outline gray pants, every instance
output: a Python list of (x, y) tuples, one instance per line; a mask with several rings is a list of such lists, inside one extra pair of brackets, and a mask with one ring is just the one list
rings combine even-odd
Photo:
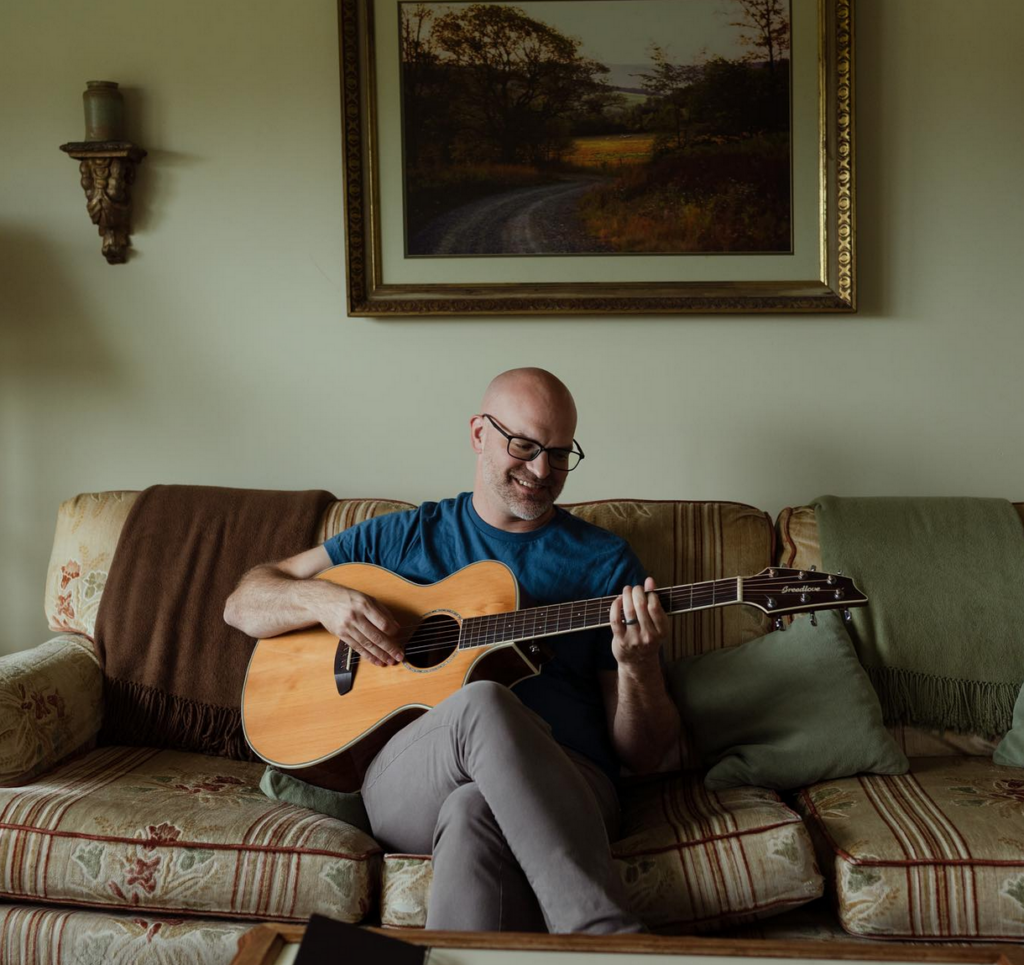
[(395, 735), (372, 761), (361, 790), (374, 835), (390, 852), (432, 854), (433, 878), (426, 927), (456, 930), (500, 930), (607, 933), (643, 931), (642, 923), (628, 912), (622, 886), (611, 859), (609, 838), (618, 822), (618, 804), (614, 787), (606, 775), (580, 755), (572, 756), (552, 739), (549, 726), (504, 686), (482, 680), (464, 687)]

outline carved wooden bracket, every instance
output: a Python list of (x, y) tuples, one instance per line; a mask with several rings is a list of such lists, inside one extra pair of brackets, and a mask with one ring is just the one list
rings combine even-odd
[(81, 183), (87, 197), (87, 209), (102, 238), (102, 253), (110, 264), (125, 263), (130, 242), (131, 200), (129, 189), (134, 180), (136, 167), (146, 155), (146, 151), (126, 141), (106, 141), (102, 142), (73, 142), (61, 145), (60, 149), (71, 157), (80, 160)]

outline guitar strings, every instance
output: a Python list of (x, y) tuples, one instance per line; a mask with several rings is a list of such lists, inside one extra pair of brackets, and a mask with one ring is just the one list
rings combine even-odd
[[(655, 588), (652, 592), (668, 596), (670, 608), (674, 603), (686, 601), (688, 606), (692, 606), (691, 600), (701, 606), (715, 603), (718, 595), (718, 583), (735, 584), (734, 578), (720, 581), (706, 581), (692, 586), (702, 588), (691, 593), (689, 586), (683, 587)], [(616, 595), (582, 601), (578, 603), (569, 602), (545, 606), (470, 617), (465, 619), (471, 620), (499, 618), (507, 613), (510, 619), (521, 617), (540, 610), (555, 610), (575, 606), (588, 610), (592, 608), (609, 609), (612, 603), (620, 596)], [(748, 583), (744, 583), (744, 592), (751, 590), (757, 591), (772, 589), (790, 584), (793, 580), (781, 579), (772, 580), (766, 579), (753, 586)], [(398, 631), (415, 630), (424, 624), (420, 623), (399, 625)], [(834, 586), (822, 580), (803, 580), (804, 585)], [(561, 614), (557, 616), (552, 615), (551, 619), (571, 618), (573, 614)], [(726, 601), (723, 597), (722, 602), (740, 602), (735, 600)], [(681, 609), (673, 612), (686, 612)]]
[[(543, 607), (464, 618), (468, 621), (485, 619), (500, 622), (503, 617), (505, 624), (518, 622), (525, 624), (523, 617), (540, 610), (547, 609), (555, 610), (566, 607), (578, 607), (575, 611), (567, 613), (544, 615), (543, 632), (547, 632), (548, 622), (555, 622), (556, 629), (568, 632), (573, 629), (571, 622), (582, 613), (587, 618), (600, 615), (618, 596), (586, 600), (579, 604), (555, 604), (550, 607)], [(708, 594), (707, 588), (692, 594), (692, 603), (689, 592), (667, 588), (660, 591), (648, 591), (668, 594), (670, 607), (675, 603), (686, 601), (692, 608), (714, 603), (717, 593)], [(421, 636), (417, 643), (447, 637), (451, 628), (447, 623), (443, 627), (433, 628)], [(399, 631), (412, 630), (414, 636), (417, 629), (423, 626), (423, 622), (416, 624), (399, 625)], [(561, 628), (556, 624), (568, 619), (571, 625)], [(840, 601), (822, 601), (822, 606)], [(535, 631), (542, 628), (535, 623), (531, 629)], [(686, 612), (683, 608), (674, 612)], [(453, 616), (448, 618), (454, 622), (456, 618)], [(480, 635), (485, 635), (490, 631), (485, 631)]]
[[(576, 614), (563, 615), (562, 619), (568, 618), (571, 624), (567, 626), (556, 625), (549, 628), (546, 620), (543, 627), (534, 626), (529, 629), (534, 633), (525, 633), (517, 637), (514, 632), (516, 627), (508, 627), (508, 623), (514, 623), (514, 616), (530, 611), (509, 611), (510, 617), (505, 622), (505, 627), (497, 625), (478, 635), (485, 637), (495, 632), (496, 640), (479, 640), (475, 646), (534, 639), (538, 631), (543, 635), (557, 635), (590, 628), (586, 627), (572, 627), (571, 621)], [(451, 616), (451, 622), (424, 634), (416, 641), (417, 645), (408, 648), (402, 652), (406, 655), (458, 647), (462, 637), (462, 626)], [(824, 601), (819, 605), (819, 609), (836, 609), (844, 605), (842, 601)], [(352, 663), (360, 661), (360, 652), (345, 644), (352, 652)], [(585, 602), (591, 606), (602, 601), (593, 600)], [(415, 629), (416, 625), (406, 625), (400, 629)], [(608, 626), (608, 622), (593, 626), (593, 628)], [(513, 630), (511, 636), (506, 636), (503, 630)], [(599, 608), (597, 613), (589, 613), (584, 616), (595, 616), (601, 613)], [(414, 632), (410, 640), (416, 637)], [(706, 598), (713, 600), (714, 596)], [(527, 630), (525, 626), (519, 629)]]
[[(544, 610), (554, 611), (566, 608), (578, 608), (572, 613), (551, 614), (550, 619), (572, 618), (579, 614), (581, 608), (589, 617), (591, 608), (602, 611), (609, 608), (620, 595), (616, 595), (572, 603), (555, 604), (547, 606), (465, 618), (469, 620), (490, 619), (499, 619), (507, 614), (507, 619), (516, 619)], [(689, 593), (689, 588), (665, 588), (648, 591), (668, 596), (670, 608), (679, 603), (705, 605), (716, 602), (719, 587), (711, 588), (709, 592), (710, 583), (694, 584), (702, 589)], [(752, 588), (756, 591), (788, 585), (791, 581), (781, 580), (767, 581)], [(423, 623), (400, 625), (399, 631), (419, 628)], [(833, 586), (818, 580), (819, 585)], [(739, 602), (735, 600), (727, 601), (723, 598), (721, 602)], [(815, 585), (806, 580), (805, 585)], [(545, 622), (550, 618), (545, 614)], [(682, 610), (676, 610), (672, 612), (685, 612)], [(744, 587), (745, 591), (751, 588)]]

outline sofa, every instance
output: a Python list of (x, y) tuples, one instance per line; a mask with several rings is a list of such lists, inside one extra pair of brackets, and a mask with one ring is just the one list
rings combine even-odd
[[(162, 748), (97, 742), (104, 709), (102, 676), (90, 639), (117, 539), (137, 492), (107, 492), (75, 496), (61, 505), (45, 584), (45, 612), (53, 638), (0, 660), (0, 958), (4, 963), (154, 961), (229, 962), (243, 933), (258, 921), (303, 922), (313, 913), (400, 929), (423, 927), (430, 883), (430, 855), (388, 855), (370, 835), (333, 817), (267, 798), (259, 789), (264, 765)], [(926, 731), (896, 722), (889, 729), (911, 761), (911, 772), (898, 776), (863, 775), (823, 782), (785, 795), (753, 786), (714, 792), (705, 789), (698, 756), (685, 737), (662, 773), (623, 781), (621, 833), (612, 850), (633, 907), (655, 932), (708, 932), (732, 936), (1024, 942), (1024, 771), (992, 764), (993, 741), (981, 736)], [(821, 563), (814, 509), (787, 508), (776, 519), (751, 506), (730, 502), (607, 500), (566, 505), (567, 510), (626, 537), (660, 586), (757, 573), (771, 564), (807, 568)], [(742, 644), (769, 631), (766, 615), (751, 606), (728, 606), (675, 616), (665, 651), (669, 660)], [(407, 502), (345, 498), (330, 505), (320, 523), (320, 539), (376, 515), (408, 508)]]

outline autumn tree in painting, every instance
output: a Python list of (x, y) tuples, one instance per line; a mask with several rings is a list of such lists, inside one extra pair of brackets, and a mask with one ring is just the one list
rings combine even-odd
[[(603, 87), (598, 78), (608, 68), (579, 54), (580, 42), (530, 17), (517, 7), (477, 3), (434, 16), (427, 6), (403, 7), (403, 61), (408, 161), (414, 165), (426, 160), (448, 159), (457, 154), (461, 160), (493, 160), (507, 164), (543, 161), (560, 138), (565, 138), (571, 116), (586, 109), (588, 100), (599, 94)], [(439, 108), (439, 97), (444, 97), (443, 109), (423, 110), (425, 100), (430, 99)], [(417, 128), (426, 123), (434, 125), (427, 139)], [(425, 145), (429, 142), (434, 157), (426, 158)]]
[(700, 67), (692, 64), (673, 64), (666, 50), (656, 43), (651, 45), (649, 52), (652, 62), (652, 72), (640, 75), (642, 89), (658, 104), (662, 125), (667, 121), (670, 134), (674, 135), (674, 145), (677, 150), (684, 148), (687, 123), (690, 117), (690, 110), (688, 90), (700, 76)]
[(740, 19), (730, 24), (742, 29), (740, 43), (744, 46), (753, 48), (748, 54), (748, 59), (755, 60), (766, 54), (770, 72), (774, 73), (776, 64), (784, 50), (788, 50), (790, 45), (790, 23), (788, 15), (788, 4), (783, 0), (732, 0), (740, 9)]

